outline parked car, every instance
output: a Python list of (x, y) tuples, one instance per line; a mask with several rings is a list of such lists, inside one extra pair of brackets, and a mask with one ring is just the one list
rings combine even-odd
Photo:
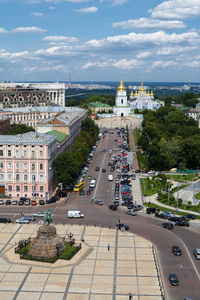
[[(119, 201), (118, 200), (114, 200), (114, 205), (119, 206)], [(115, 198), (116, 198), (116, 197), (115, 196)]]
[(103, 167), (102, 172), (106, 172), (106, 169), (104, 168)]
[(200, 257), (200, 248), (196, 248), (198, 249), (194, 249), (193, 253), (197, 260), (198, 259), (199, 261)]
[(22, 218), (17, 219), (16, 222), (16, 223), (23, 224), (29, 224), (29, 220), (27, 220), (22, 217)]
[(39, 200), (39, 204), (41, 205), (45, 205), (45, 204), (44, 200)]
[(146, 208), (146, 213), (148, 214), (155, 213), (161, 211), (156, 207), (151, 207), (149, 208), (150, 207)]
[(162, 218), (163, 219), (167, 219), (168, 217), (163, 213), (155, 213), (155, 217)]
[(90, 175), (88, 175), (87, 179), (90, 180), (92, 179), (92, 176)]
[(95, 203), (99, 205), (103, 205), (103, 201), (101, 200), (96, 200)]
[(4, 205), (4, 200), (0, 200), (0, 205)]
[(172, 216), (174, 217), (168, 217), (168, 220), (171, 221), (175, 222), (183, 220), (182, 217), (178, 217)]
[(172, 285), (176, 286), (179, 285), (179, 281), (176, 274), (170, 274), (169, 276), (169, 280), (171, 284)]
[(85, 190), (83, 188), (81, 191), (80, 189), (79, 195), (85, 195)]
[(187, 220), (195, 220), (196, 218), (197, 217), (193, 214), (190, 214), (182, 216)]
[(35, 217), (44, 217), (44, 213), (40, 212), (37, 212), (32, 215)]
[(95, 171), (99, 171), (100, 170), (99, 166), (96, 166)]
[(31, 203), (31, 205), (35, 206), (37, 204), (35, 200), (32, 200)]
[(9, 205), (11, 204), (11, 200), (6, 200), (6, 203), (4, 204)]
[(125, 212), (128, 214), (133, 216), (137, 215), (136, 211), (132, 210), (133, 209), (129, 209)]
[(24, 205), (24, 200), (19, 200), (18, 205)]
[(165, 222), (167, 223), (163, 223), (162, 226), (165, 228), (169, 229), (173, 229), (174, 227), (175, 226), (171, 223), (169, 222)]
[(129, 230), (129, 226), (125, 225), (127, 224), (122, 223), (118, 223), (117, 225), (116, 223), (116, 227), (119, 229), (124, 228), (125, 230)]
[(18, 201), (17, 200), (13, 200), (12, 203), (12, 205), (18, 205)]
[(61, 192), (61, 190), (57, 190), (56, 195), (57, 195), (62, 198), (65, 197), (67, 197), (68, 192), (66, 190), (62, 190)]
[(24, 204), (26, 205), (30, 205), (30, 200), (28, 199), (29, 200), (25, 200)]
[(175, 226), (179, 226), (188, 227), (191, 225), (186, 221), (177, 221), (175, 224)]
[(11, 219), (6, 218), (4, 217), (0, 217), (0, 223), (11, 223)]
[(25, 197), (20, 197), (19, 201), (20, 200), (25, 201), (27, 200), (31, 200), (29, 198)]
[(86, 195), (91, 195), (91, 191), (92, 192), (90, 189), (86, 191)]
[(23, 219), (31, 221), (35, 221), (35, 217), (29, 216), (23, 216)]
[(139, 205), (135, 204), (137, 205), (134, 205), (134, 210), (138, 211), (144, 208), (142, 207), (144, 206)]
[(109, 209), (113, 210), (113, 211), (117, 210), (117, 206), (113, 204), (111, 205), (109, 205)]
[(172, 247), (172, 251), (175, 255), (179, 256), (182, 255), (182, 251), (179, 246), (175, 246), (177, 245), (173, 246)]
[(173, 217), (176, 215), (174, 213), (165, 211), (163, 213), (168, 217), (166, 218)]

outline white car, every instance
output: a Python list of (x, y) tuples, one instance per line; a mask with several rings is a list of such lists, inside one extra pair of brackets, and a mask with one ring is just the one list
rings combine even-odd
[(95, 203), (99, 205), (103, 205), (103, 201), (99, 200), (96, 200)]
[(29, 220), (25, 219), (23, 217), (18, 219), (17, 218), (16, 223), (23, 224), (29, 224)]
[(2, 200), (0, 200), (0, 205), (3, 205), (4, 203), (4, 201)]
[(44, 213), (40, 212), (37, 212), (32, 215), (35, 217), (44, 217)]

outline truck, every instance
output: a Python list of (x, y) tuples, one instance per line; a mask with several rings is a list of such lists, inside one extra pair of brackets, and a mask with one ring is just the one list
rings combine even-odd
[(68, 211), (68, 218), (84, 218), (84, 214), (80, 214), (82, 213), (79, 211)]

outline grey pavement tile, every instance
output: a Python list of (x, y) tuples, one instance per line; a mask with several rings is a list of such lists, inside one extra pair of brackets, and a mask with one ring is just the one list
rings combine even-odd
[(13, 300), (14, 296), (15, 296), (15, 292), (7, 291), (0, 291), (0, 299), (5, 300), (3, 299), (9, 300)]
[(64, 294), (62, 293), (42, 293), (41, 298), (40, 296), (40, 300), (63, 300), (63, 298)]
[(41, 293), (37, 293), (36, 291), (36, 293), (30, 292), (20, 292), (18, 296), (17, 295), (17, 300), (25, 300), (29, 299), (34, 300), (39, 300), (40, 298)]

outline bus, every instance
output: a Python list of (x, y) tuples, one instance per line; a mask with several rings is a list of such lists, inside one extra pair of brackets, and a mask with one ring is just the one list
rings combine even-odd
[(80, 183), (76, 183), (74, 186), (73, 192), (74, 191), (80, 191), (82, 188), (83, 190), (84, 184), (83, 182), (78, 182)]

